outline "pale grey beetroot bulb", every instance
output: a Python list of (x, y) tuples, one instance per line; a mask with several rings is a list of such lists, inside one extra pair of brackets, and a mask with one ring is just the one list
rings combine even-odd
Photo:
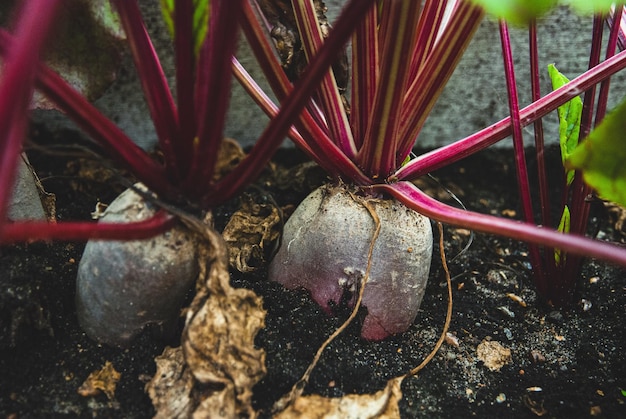
[[(164, 331), (170, 329), (178, 320), (181, 308), (188, 293), (193, 286), (197, 277), (196, 246), (193, 235), (180, 226), (149, 239), (124, 241), (91, 240), (87, 244), (79, 265), (77, 281), (77, 314), (81, 327), (91, 338), (110, 345), (125, 346), (146, 326), (152, 324)], [(110, 204), (101, 220), (105, 222), (128, 222), (144, 220), (155, 214), (155, 209), (132, 190), (126, 190)]]
[[(344, 186), (323, 186), (310, 194), (298, 207), (285, 225), (281, 247), (270, 265), (269, 278), (291, 289), (302, 288), (309, 290), (314, 300), (327, 312), (331, 311), (330, 301), (339, 305), (343, 292), (356, 290), (356, 285), (366, 270), (369, 248), (375, 228), (373, 218), (363, 204), (353, 199)], [(374, 247), (370, 276), (364, 290), (363, 305), (367, 307), (368, 313), (362, 327), (362, 336), (369, 340), (379, 340), (391, 335), (407, 330), (416, 317), (425, 289), (429, 273), (432, 251), (432, 229), (429, 219), (409, 209), (395, 200), (376, 200), (370, 201), (381, 221), (381, 230)]]

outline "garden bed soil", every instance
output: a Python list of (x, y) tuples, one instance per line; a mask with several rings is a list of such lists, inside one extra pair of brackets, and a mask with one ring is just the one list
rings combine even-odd
[[(445, 248), (452, 277), (454, 306), (449, 338), (434, 358), (417, 376), (403, 380), (400, 408), (402, 417), (456, 418), (461, 417), (626, 417), (626, 337), (625, 332), (626, 286), (624, 270), (598, 261), (586, 261), (572, 307), (559, 311), (539, 301), (531, 279), (526, 246), (511, 240), (476, 233), (468, 250), (462, 251), (471, 236), (467, 230), (445, 226)], [(156, 370), (154, 360), (166, 346), (177, 346), (177, 338), (157, 339), (148, 330), (126, 349), (104, 347), (89, 339), (79, 328), (74, 307), (75, 278), (84, 243), (54, 242), (0, 247), (0, 416), (8, 418), (65, 417), (148, 418), (155, 413), (144, 387)], [(349, 393), (373, 393), (383, 388), (388, 380), (415, 367), (431, 351), (442, 330), (447, 304), (447, 289), (438, 249), (434, 253), (429, 284), (417, 320), (407, 332), (380, 342), (366, 342), (359, 337), (359, 321), (365, 312), (326, 349), (304, 392), (336, 397)], [(233, 286), (250, 288), (262, 297), (267, 314), (265, 328), (257, 335), (256, 344), (266, 351), (267, 376), (254, 388), (254, 408), (267, 418), (271, 407), (300, 378), (320, 345), (350, 313), (347, 308), (337, 307), (338, 317), (329, 317), (302, 291), (288, 291), (266, 280), (266, 267), (264, 263), (252, 274), (231, 273)], [(48, 192), (55, 193), (59, 220), (88, 219), (97, 201), (108, 202), (124, 188), (98, 158), (80, 148), (50, 148), (51, 141), (73, 145), (80, 140), (53, 138), (31, 149), (30, 158)], [(447, 202), (454, 202), (444, 187), (456, 194), (468, 209), (514, 218), (520, 217), (511, 150), (488, 150), (435, 173), (440, 183), (426, 178), (421, 186)], [(307, 160), (295, 150), (280, 150), (272, 166), (249, 192), (254, 198), (278, 203), (287, 213), (325, 178), (318, 169), (300, 165)], [(91, 373), (100, 370), (109, 362), (121, 376), (113, 393), (91, 395), (81, 387)], [(600, 237), (622, 241), (601, 203), (592, 210), (592, 227)], [(476, 350), (493, 344), (498, 341), (502, 363), (489, 369)], [(241, 202), (237, 199), (215, 210), (217, 228), (222, 228)], [(556, 149), (549, 153), (553, 179), (559, 177)]]

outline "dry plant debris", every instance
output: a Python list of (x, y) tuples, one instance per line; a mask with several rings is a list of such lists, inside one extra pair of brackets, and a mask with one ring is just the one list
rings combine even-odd
[(511, 361), (511, 353), (510, 349), (506, 348), (496, 341), (483, 340), (477, 347), (477, 356), (484, 364), (488, 368), (492, 371), (498, 371), (505, 365)]
[(150, 382), (146, 384), (146, 391), (150, 397), (157, 413), (154, 419), (179, 418), (186, 418), (191, 414), (193, 406), (192, 392), (194, 384), (194, 379), (192, 373), (186, 366), (183, 353), (180, 347), (174, 348), (166, 347), (162, 354), (155, 358), (157, 370), (154, 376)]
[(102, 369), (92, 372), (78, 389), (78, 393), (82, 396), (87, 397), (95, 396), (103, 392), (109, 400), (113, 400), (115, 395), (115, 391), (117, 383), (121, 377), (121, 373), (117, 372), (110, 361), (107, 361)]
[(401, 386), (404, 375), (388, 381), (385, 388), (373, 394), (350, 394), (340, 398), (327, 398), (317, 395), (300, 396), (285, 410), (273, 417), (276, 419), (289, 419), (293, 418), (312, 419), (375, 419), (400, 418), (398, 404), (402, 397)]
[(281, 217), (278, 207), (269, 203), (257, 203), (249, 194), (242, 199), (242, 207), (232, 215), (222, 234), (229, 248), (229, 261), (231, 266), (241, 272), (251, 272), (255, 270), (266, 262), (266, 252), (275, 242), (279, 238), (281, 225)]
[(248, 289), (234, 289), (230, 285), (226, 244), (218, 233), (199, 220), (189, 217), (181, 217), (184, 223), (207, 240), (199, 240), (198, 257), (200, 271), (196, 288), (197, 293), (186, 313), (186, 324), (181, 341), (182, 355), (167, 348), (159, 362), (159, 370), (148, 386), (148, 391), (157, 410), (157, 417), (207, 417), (214, 418), (257, 417), (251, 405), (252, 388), (265, 374), (265, 352), (254, 347), (254, 339), (257, 333), (264, 325), (265, 312), (262, 307), (262, 300)]
[(218, 154), (213, 180), (218, 180), (234, 169), (245, 156), (245, 153), (237, 141), (231, 138), (225, 137), (222, 142)]

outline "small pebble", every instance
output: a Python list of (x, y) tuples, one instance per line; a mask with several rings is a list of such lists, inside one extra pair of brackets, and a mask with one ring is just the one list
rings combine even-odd
[(530, 355), (532, 360), (536, 363), (542, 363), (546, 361), (546, 359), (540, 351), (536, 350), (531, 350)]
[(513, 335), (510, 329), (506, 328), (503, 329), (504, 333), (508, 340), (513, 340)]
[(445, 337), (445, 341), (447, 344), (458, 348), (459, 346), (459, 341), (456, 335), (452, 334), (454, 333), (447, 332)]
[(511, 318), (515, 318), (515, 313), (505, 306), (501, 306), (497, 308), (499, 309), (498, 310), (505, 314), (507, 316)]
[(562, 323), (564, 319), (562, 314), (558, 311), (553, 311), (548, 314), (547, 319), (552, 322), (558, 324)]
[(527, 306), (526, 302), (520, 297), (515, 294), (511, 293), (507, 293), (506, 296), (512, 300), (518, 303), (520, 306), (525, 307)]
[(502, 403), (506, 401), (506, 395), (504, 393), (500, 393), (496, 398), (496, 402), (498, 403)]

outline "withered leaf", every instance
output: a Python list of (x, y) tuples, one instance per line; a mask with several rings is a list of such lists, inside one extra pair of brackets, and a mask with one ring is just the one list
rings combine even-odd
[(511, 350), (502, 346), (499, 342), (483, 340), (477, 347), (477, 355), (480, 360), (483, 361), (484, 365), (492, 371), (498, 371), (505, 365), (511, 361)]
[(351, 394), (338, 398), (327, 398), (317, 395), (300, 396), (285, 410), (274, 416), (275, 419), (303, 418), (308, 419), (328, 419), (332, 418), (351, 419), (383, 419), (400, 418), (398, 403), (402, 399), (401, 384), (404, 376), (389, 380), (385, 388), (373, 394)]
[(266, 373), (264, 351), (254, 347), (255, 336), (264, 324), (265, 312), (262, 307), (262, 299), (249, 290), (231, 288), (228, 268), (227, 247), (221, 236), (206, 223), (181, 213), (180, 218), (186, 226), (199, 234), (203, 240), (198, 240), (198, 254), (199, 272), (196, 288), (197, 293), (186, 313), (186, 324), (181, 337), (181, 349), (166, 351), (157, 361), (159, 369), (148, 387), (157, 411), (157, 417), (183, 417), (214, 418), (257, 417), (251, 404), (252, 388)]
[(222, 234), (229, 248), (229, 261), (231, 266), (241, 272), (252, 272), (262, 265), (266, 258), (266, 250), (271, 247), (280, 235), (281, 217), (278, 209), (275, 205), (264, 203), (256, 203), (251, 196), (245, 196), (242, 203), (242, 207), (232, 215)]
[(224, 138), (220, 146), (216, 163), (213, 180), (218, 180), (234, 169), (245, 156), (245, 153), (239, 144), (234, 139), (228, 138)]
[(96, 396), (102, 392), (104, 392), (108, 399), (113, 400), (117, 383), (121, 377), (120, 373), (114, 369), (113, 364), (108, 360), (102, 368), (102, 369), (92, 372), (77, 390), (80, 395), (84, 397)]
[(186, 366), (183, 353), (180, 347), (174, 348), (166, 347), (161, 355), (155, 358), (157, 369), (155, 374), (151, 381), (146, 385), (146, 391), (149, 395), (151, 399), (156, 412), (155, 419), (181, 419), (189, 417), (193, 409), (195, 404), (192, 398), (192, 393), (194, 385), (194, 378), (191, 372)]

